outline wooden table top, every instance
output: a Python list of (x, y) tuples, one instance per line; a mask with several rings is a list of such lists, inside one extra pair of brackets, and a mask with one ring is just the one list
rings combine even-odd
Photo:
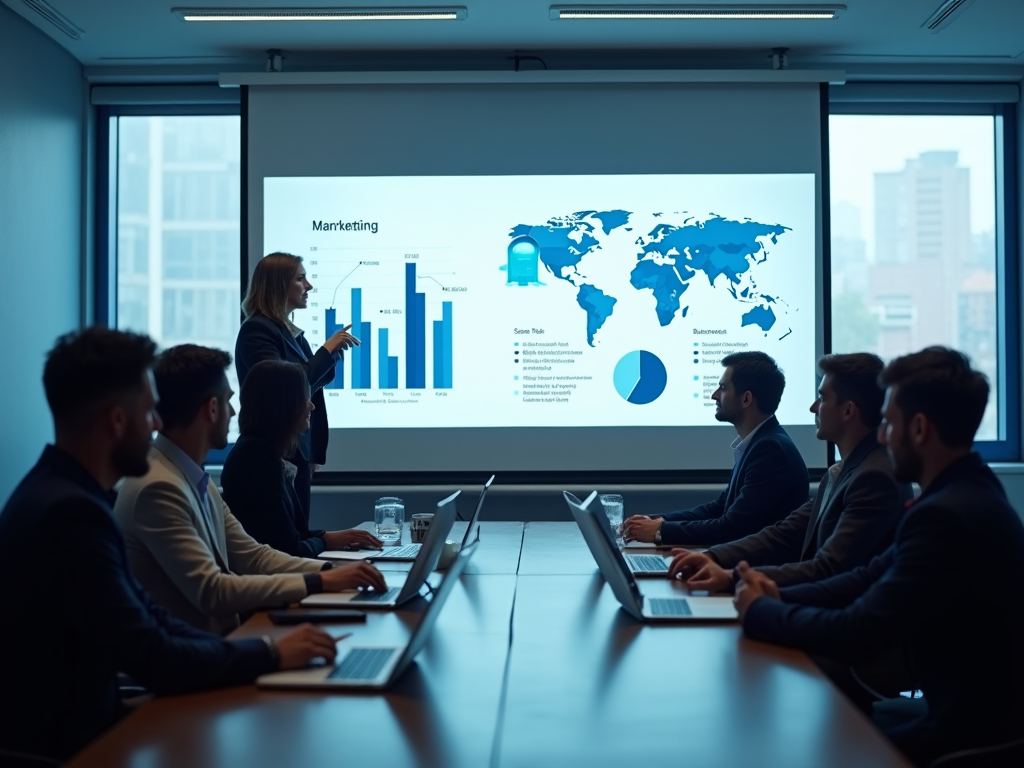
[[(426, 648), (398, 682), (383, 693), (262, 692), (253, 685), (152, 700), (81, 752), (68, 767), (138, 768), (407, 766), (534, 768), (575, 766), (777, 766), (781, 768), (908, 765), (878, 731), (839, 693), (804, 654), (744, 639), (738, 624), (642, 626), (618, 607), (573, 523), (483, 523), (480, 549), (448, 600)], [(403, 642), (416, 624), (425, 604), (420, 600), (397, 611), (371, 611), (366, 624), (325, 625), (330, 633), (354, 632), (351, 642)], [(260, 613), (237, 631), (236, 636), (284, 633)], [(667, 580), (641, 580), (642, 592), (656, 596), (683, 590)], [(449, 538), (461, 539), (462, 527)], [(386, 567), (406, 571), (402, 563)]]

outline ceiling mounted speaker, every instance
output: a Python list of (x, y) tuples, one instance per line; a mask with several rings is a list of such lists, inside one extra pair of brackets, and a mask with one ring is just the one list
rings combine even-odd
[(22, 0), (26, 5), (35, 12), (72, 39), (79, 40), (84, 33), (84, 31), (77, 27), (59, 12), (43, 0)]
[(922, 28), (928, 28), (932, 33), (936, 33), (947, 27), (972, 4), (975, 0), (947, 0), (922, 24)]

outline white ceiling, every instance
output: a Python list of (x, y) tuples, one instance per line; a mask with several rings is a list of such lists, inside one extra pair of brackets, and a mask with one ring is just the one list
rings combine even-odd
[(366, 62), (399, 54), (467, 61), (489, 57), (497, 62), (514, 51), (540, 54), (558, 67), (586, 55), (599, 60), (610, 55), (608, 69), (656, 55), (671, 61), (703, 61), (713, 66), (728, 61), (747, 66), (764, 61), (772, 47), (789, 47), (791, 64), (811, 63), (832, 65), (898, 63), (995, 64), (1024, 66), (1024, 0), (977, 0), (945, 29), (934, 34), (920, 27), (943, 0), (846, 0), (847, 11), (834, 21), (553, 21), (547, 11), (556, 0), (453, 0), (469, 9), (467, 20), (450, 22), (346, 22), (184, 23), (171, 13), (171, 7), (389, 6), (444, 5), (423, 0), (314, 0), (303, 4), (281, 0), (49, 0), (50, 5), (85, 32), (78, 41), (69, 38), (27, 6), (23, 0), (1, 0), (88, 66), (106, 69), (188, 65), (225, 70), (259, 68), (269, 48), (285, 49), (286, 69), (309, 69), (328, 62)]

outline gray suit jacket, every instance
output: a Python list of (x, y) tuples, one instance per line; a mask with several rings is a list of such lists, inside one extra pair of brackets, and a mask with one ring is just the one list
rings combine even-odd
[(308, 592), (302, 573), (320, 571), (324, 562), (287, 555), (253, 540), (233, 516), (211, 480), (208, 487), (214, 518), (208, 523), (197, 492), (175, 461), (154, 446), (149, 453), (150, 471), (143, 477), (126, 479), (113, 509), (124, 533), (131, 570), (156, 603), (162, 604), (176, 617), (202, 629), (224, 635), (239, 625), (238, 614), (261, 608), (280, 607), (304, 598)]
[(779, 522), (756, 533), (732, 542), (712, 547), (708, 552), (722, 567), (733, 568), (743, 559), (782, 586), (820, 580), (855, 568), (886, 549), (892, 542), (896, 527), (905, 512), (905, 503), (913, 497), (910, 484), (896, 482), (891, 458), (872, 433), (863, 439), (845, 461), (823, 510), (821, 504), (829, 475), (823, 478), (814, 497)]

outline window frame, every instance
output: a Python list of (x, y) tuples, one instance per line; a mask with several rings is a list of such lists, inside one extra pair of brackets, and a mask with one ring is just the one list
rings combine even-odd
[[(1020, 187), (1018, 167), (1018, 149), (1019, 131), (1016, 102), (971, 101), (967, 99), (952, 101), (933, 101), (847, 100), (841, 97), (828, 103), (829, 115), (894, 116), (989, 116), (994, 118), (995, 177), (996, 323), (998, 358), (998, 415), (1003, 439), (975, 441), (974, 448), (986, 462), (1018, 462), (1022, 460), (1021, 431), (1021, 313), (1020, 232), (1018, 218)], [(827, 315), (831, 318), (832, 288), (830, 278), (823, 287)], [(824, 248), (825, 274), (831, 275), (831, 243)], [(831, 351), (832, 329), (830, 322), (825, 341), (826, 351)], [(872, 92), (864, 83), (867, 95)]]
[[(119, 134), (118, 117), (241, 116), (240, 103), (230, 103), (175, 103), (105, 104), (96, 106), (96, 179), (95, 242), (96, 264), (94, 276), (93, 295), (96, 323), (116, 329), (118, 320), (118, 146)], [(221, 465), (234, 444), (230, 443), (226, 448), (210, 451), (206, 465)], [(240, 236), (244, 220), (245, 175), (243, 171), (240, 184)], [(240, 150), (244, 152), (244, 125), (240, 123), (239, 140)], [(242, 299), (241, 286), (246, 277), (243, 271), (239, 289), (239, 306)], [(246, 167), (244, 153), (241, 158), (241, 168)]]

